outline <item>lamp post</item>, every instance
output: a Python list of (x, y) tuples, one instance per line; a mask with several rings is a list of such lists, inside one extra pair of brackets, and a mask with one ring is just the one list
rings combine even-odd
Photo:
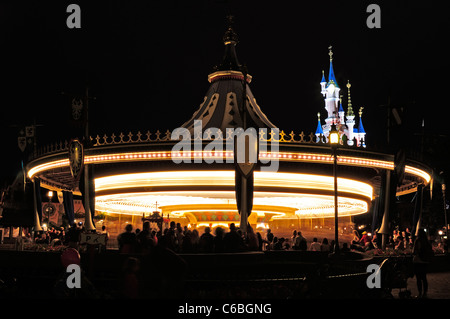
[(337, 177), (337, 158), (336, 153), (337, 147), (339, 143), (339, 133), (337, 129), (335, 124), (333, 124), (330, 131), (329, 136), (329, 140), (332, 149), (334, 162), (333, 163), (334, 188), (334, 204), (335, 210), (334, 214), (335, 222), (335, 242), (334, 253), (338, 255), (340, 251), (339, 247), (338, 234), (338, 200)]
[(53, 191), (49, 191), (47, 195), (49, 199), (49, 204), (47, 210), (47, 231), (49, 230), (50, 226), (50, 214), (52, 199), (53, 195)]
[(443, 203), (444, 214), (445, 232), (445, 238), (446, 236), (445, 243), (445, 248), (447, 251), (448, 247), (448, 226), (447, 221), (446, 202), (445, 195), (446, 189), (446, 185), (444, 182), (442, 185)]

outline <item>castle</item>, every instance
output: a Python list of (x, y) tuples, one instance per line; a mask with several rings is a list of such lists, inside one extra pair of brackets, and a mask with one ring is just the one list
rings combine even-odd
[(362, 119), (362, 114), (363, 106), (359, 110), (359, 123), (358, 127), (355, 127), (355, 116), (351, 102), (350, 90), (351, 84), (348, 82), (346, 86), (348, 90), (348, 100), (347, 113), (345, 113), (342, 104), (342, 95), (340, 95), (340, 89), (335, 76), (333, 66), (333, 53), (330, 46), (329, 49), (330, 63), (328, 81), (325, 77), (324, 71), (322, 71), (322, 79), (320, 83), (321, 87), (321, 92), (325, 99), (325, 108), (327, 112), (327, 117), (324, 125), (321, 124), (320, 115), (320, 111), (318, 114), (318, 123), (316, 133), (317, 141), (327, 142), (332, 125), (334, 124), (339, 132), (340, 138), (340, 143), (344, 145), (354, 146), (353, 145), (365, 147), (365, 137), (366, 133), (363, 126)]

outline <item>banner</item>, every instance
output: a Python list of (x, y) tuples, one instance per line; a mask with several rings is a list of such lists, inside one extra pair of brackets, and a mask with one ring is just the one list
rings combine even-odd
[(107, 235), (105, 234), (95, 234), (81, 233), (80, 236), (80, 244), (100, 245), (101, 245), (105, 246), (106, 244)]
[(68, 115), (68, 122), (73, 132), (72, 136), (82, 138), (85, 134), (85, 128), (87, 121), (87, 106), (86, 95), (81, 89), (76, 91), (79, 93), (69, 93), (65, 94), (64, 104), (68, 106), (66, 108)]
[(33, 144), (35, 133), (35, 127), (33, 124), (32, 126), (20, 127), (19, 126), (18, 135), (18, 145), (19, 149), (23, 152), (28, 151), (30, 151)]

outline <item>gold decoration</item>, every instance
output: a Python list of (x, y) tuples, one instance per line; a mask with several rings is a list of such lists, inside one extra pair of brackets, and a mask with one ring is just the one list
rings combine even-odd
[(354, 116), (354, 113), (352, 107), (351, 98), (350, 89), (351, 85), (348, 79), (348, 82), (346, 86), (347, 86), (348, 90), (348, 109), (347, 116)]

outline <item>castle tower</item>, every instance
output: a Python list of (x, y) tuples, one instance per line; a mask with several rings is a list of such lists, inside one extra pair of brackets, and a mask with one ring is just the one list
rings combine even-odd
[(339, 113), (338, 111), (339, 117), (339, 123), (343, 125), (345, 124), (345, 120), (344, 115), (345, 117), (345, 112), (342, 106), (342, 96), (341, 94), (339, 105)]
[(351, 146), (354, 144), (353, 137), (354, 139), (354, 130), (355, 120), (354, 122), (355, 115), (352, 108), (351, 99), (350, 89), (351, 85), (349, 81), (348, 80), (347, 86), (346, 84), (348, 91), (348, 103), (346, 119), (346, 123), (348, 130), (348, 145)]
[(327, 126), (331, 127), (332, 124), (338, 124), (339, 95), (340, 88), (335, 77), (333, 66), (333, 53), (330, 46), (329, 48), (330, 64), (328, 79), (328, 82), (326, 83), (325, 102), (325, 108), (327, 112), (328, 116), (325, 121)]
[(326, 93), (326, 86), (327, 82), (325, 78), (324, 71), (323, 69), (322, 72), (322, 79), (320, 83), (321, 87), (321, 93), (322, 93), (324, 97)]
[[(332, 46), (329, 47), (330, 64), (328, 78), (328, 82), (325, 78), (323, 70), (322, 73), (322, 79), (320, 83), (321, 87), (321, 92), (325, 99), (325, 108), (327, 112), (327, 117), (325, 120), (325, 124), (323, 128), (324, 135), (328, 138), (329, 133), (332, 124), (340, 125), (338, 124), (344, 124), (340, 119), (340, 113), (339, 104), (340, 98), (339, 91), (340, 93), (340, 88), (335, 77), (333, 66), (333, 57)], [(344, 115), (344, 113), (341, 114)]]

